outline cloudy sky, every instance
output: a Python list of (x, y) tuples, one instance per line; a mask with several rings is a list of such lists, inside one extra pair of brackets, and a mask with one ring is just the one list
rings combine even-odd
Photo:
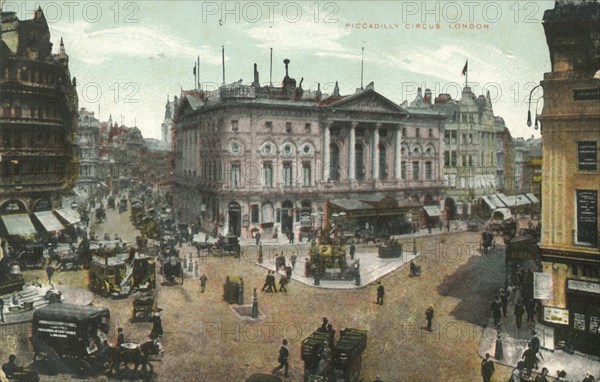
[[(449, 93), (457, 99), (466, 78), (460, 74), (468, 59), (468, 81), (475, 94), (491, 92), (495, 114), (504, 117), (513, 136), (539, 136), (539, 132), (526, 126), (527, 100), (530, 91), (550, 68), (549, 56), (541, 21), (544, 10), (552, 8), (555, 1), (346, 1), (302, 2), (269, 0), (244, 2), (223, 1), (60, 1), (34, 2), (4, 0), (3, 11), (16, 11), (20, 19), (29, 19), (37, 5), (42, 7), (50, 25), (51, 38), (56, 51), (62, 36), (69, 56), (71, 74), (77, 78), (80, 106), (100, 114), (100, 120), (107, 120), (110, 113), (114, 120), (130, 126), (136, 123), (145, 137), (159, 137), (166, 99), (194, 87), (193, 66), (200, 55), (200, 79), (205, 89), (213, 89), (222, 82), (221, 47), (225, 48), (226, 82), (253, 82), (253, 64), (257, 62), (262, 84), (269, 84), (269, 49), (273, 47), (273, 82), (278, 84), (285, 74), (283, 59), (290, 58), (290, 76), (299, 80), (304, 77), (303, 88), (316, 88), (318, 82), (324, 92), (330, 92), (337, 80), (342, 94), (353, 93), (360, 84), (361, 50), (364, 46), (364, 84), (375, 82), (375, 90), (397, 103), (415, 98), (417, 87), (430, 88), (434, 94)], [(533, 105), (541, 94), (539, 89), (534, 95)]]

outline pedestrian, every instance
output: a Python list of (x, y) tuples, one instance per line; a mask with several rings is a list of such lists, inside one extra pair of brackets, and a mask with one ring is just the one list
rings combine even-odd
[(328, 330), (328, 319), (325, 317), (323, 317), (322, 322), (322, 324), (320, 328), (320, 332), (326, 333)]
[(491, 306), (491, 310), (494, 321), (494, 325), (497, 327), (499, 326), (501, 318), (501, 301), (499, 296), (497, 296), (495, 300), (492, 302)]
[(517, 365), (513, 371), (512, 370), (510, 381), (515, 382), (521, 382), (521, 376), (523, 375), (524, 363), (521, 361), (519, 361)]
[(280, 347), (278, 359), (279, 366), (273, 369), (272, 374), (276, 374), (277, 372), (283, 368), (284, 368), (284, 375), (285, 377), (289, 377), (289, 361), (288, 363), (289, 351), (287, 346), (288, 342), (285, 338), (282, 342), (282, 346)]
[[(535, 382), (549, 382), (547, 377), (548, 375), (549, 370), (545, 367), (541, 370), (541, 374), (537, 376), (536, 377), (534, 381)], [(592, 381), (594, 380), (590, 381), (588, 382), (594, 382)]]
[(534, 330), (531, 332), (532, 336), (530, 340), (528, 345), (533, 349), (535, 353), (539, 352), (541, 345), (540, 339), (537, 335), (537, 332)]
[(296, 254), (292, 254), (290, 258), (291, 264), (292, 266), (292, 270), (295, 269), (295, 265), (297, 261), (297, 256)]
[(503, 289), (501, 289), (501, 295), (500, 293), (501, 303), (502, 314), (505, 318), (507, 317), (508, 303), (508, 296), (507, 292)]
[(51, 286), (52, 282), (52, 277), (55, 272), (55, 268), (50, 264), (46, 267), (46, 271), (48, 279), (48, 282)]
[(285, 286), (287, 285), (288, 281), (288, 280), (287, 276), (281, 276), (279, 283), (280, 285), (279, 291), (287, 293), (287, 290)]
[(530, 372), (533, 370), (538, 368), (539, 359), (536, 355), (537, 353), (531, 345), (530, 343), (529, 346), (527, 350), (523, 353), (522, 358), (525, 365), (525, 368)]
[(485, 358), (481, 363), (481, 374), (483, 381), (484, 382), (490, 382), (491, 378), (494, 373), (494, 365), (493, 361), (490, 360), (490, 354), (486, 352)]
[(117, 331), (118, 335), (117, 333), (116, 347), (120, 350), (120, 346), (125, 342), (124, 337), (123, 328), (119, 327)]
[(350, 246), (350, 255), (351, 259), (354, 259), (356, 247), (355, 249), (355, 246), (353, 241)]
[(522, 324), (522, 320), (525, 309), (521, 300), (519, 300), (516, 304), (514, 309), (514, 313), (516, 321), (517, 328), (520, 329)]
[(384, 286), (379, 281), (379, 285), (377, 289), (377, 304), (382, 305), (383, 305), (383, 300), (385, 291), (384, 290)]
[(205, 291), (207, 279), (207, 276), (204, 274), (202, 274), (201, 278), (200, 276), (201, 292), (204, 293)]
[(426, 329), (429, 331), (432, 331), (432, 320), (434, 316), (434, 312), (433, 305), (430, 305), (427, 309), (425, 313), (427, 321), (427, 325)]
[(495, 345), (495, 353), (494, 358), (497, 360), (502, 360), (503, 358), (503, 345), (501, 339), (501, 334), (498, 334), (497, 337)]
[(268, 273), (265, 279), (264, 285), (263, 286), (261, 290), (261, 291), (265, 291), (266, 288), (269, 293), (271, 291), (267, 289), (268, 287), (270, 290), (270, 277), (271, 271), (268, 271)]
[(4, 307), (4, 302), (3, 298), (0, 297), (0, 320), (1, 322), (5, 322), (4, 319), (4, 315), (3, 311)]
[(255, 235), (255, 240), (256, 246), (259, 246), (260, 244), (261, 235), (260, 231), (257, 231)]
[(528, 323), (533, 322), (535, 322), (536, 307), (535, 302), (533, 299), (529, 299), (525, 307), (527, 315), (527, 321)]
[(153, 324), (151, 332), (149, 336), (150, 338), (154, 340), (160, 338), (163, 334), (162, 322), (161, 321), (160, 313), (158, 311), (153, 314), (152, 321)]
[(277, 293), (277, 288), (276, 283), (275, 272), (273, 271), (271, 271), (271, 273), (269, 277), (269, 287), (267, 291), (272, 291), (275, 293)]

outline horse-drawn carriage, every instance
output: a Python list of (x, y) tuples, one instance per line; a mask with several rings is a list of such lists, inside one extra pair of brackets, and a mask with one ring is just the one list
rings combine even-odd
[(133, 256), (127, 252), (110, 257), (94, 256), (90, 265), (89, 274), (89, 286), (90, 290), (104, 297), (121, 297), (129, 295), (134, 289), (145, 290), (155, 288), (155, 258), (138, 255)]
[(160, 346), (157, 341), (148, 341), (143, 344), (124, 344), (119, 348), (109, 346), (107, 339), (110, 325), (110, 313), (108, 309), (91, 306), (83, 306), (67, 304), (52, 304), (35, 310), (32, 321), (32, 335), (31, 339), (34, 352), (34, 367), (50, 374), (63, 373), (74, 374), (83, 378), (87, 378), (110, 372), (115, 372), (119, 373), (121, 365), (135, 364), (135, 370), (142, 366), (141, 370), (144, 377), (148, 377), (147, 366), (152, 372), (152, 366), (149, 362), (149, 357), (160, 352)]
[(106, 220), (106, 213), (103, 207), (101, 206), (95, 210), (96, 221), (99, 223), (100, 223)]
[(181, 285), (183, 285), (184, 279), (184, 273), (183, 266), (182, 262), (180, 258), (176, 256), (167, 256), (162, 265), (161, 272), (164, 278), (168, 283), (175, 284), (177, 278), (181, 278)]
[(210, 255), (217, 256), (229, 256), (233, 255), (234, 257), (239, 258), (240, 257), (241, 247), (239, 243), (239, 238), (234, 235), (229, 235), (225, 237), (220, 236), (217, 242), (212, 246), (208, 248)]

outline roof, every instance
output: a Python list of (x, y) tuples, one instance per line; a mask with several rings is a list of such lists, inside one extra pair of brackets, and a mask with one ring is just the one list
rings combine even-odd
[(53, 231), (59, 231), (65, 228), (64, 227), (57, 218), (51, 211), (34, 212), (34, 214), (40, 222), (46, 231), (50, 232)]
[(56, 213), (62, 218), (69, 224), (74, 224), (80, 222), (80, 216), (78, 212), (70, 208), (62, 208), (56, 210)]
[(441, 216), (442, 214), (442, 212), (439, 206), (435, 205), (429, 205), (427, 206), (423, 206), (423, 208), (426, 212), (428, 216), (432, 217)]
[(28, 214), (13, 214), (11, 215), (5, 215), (1, 217), (2, 220), (6, 228), (8, 235), (23, 236), (27, 236), (36, 234), (37, 232), (31, 221), (31, 220)]
[(35, 310), (33, 316), (33, 322), (46, 319), (47, 320), (59, 320), (69, 322), (80, 322), (97, 317), (102, 315), (109, 314), (109, 310), (107, 308), (103, 308), (91, 306), (85, 306), (70, 304), (56, 303), (54, 304), (50, 304)]

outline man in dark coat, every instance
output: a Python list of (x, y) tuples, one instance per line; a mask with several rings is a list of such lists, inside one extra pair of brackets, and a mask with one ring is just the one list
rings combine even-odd
[(514, 313), (516, 321), (517, 328), (519, 329), (521, 328), (523, 315), (525, 311), (525, 307), (520, 299), (516, 304), (514, 309)]
[(481, 363), (481, 375), (483, 379), (483, 382), (490, 382), (491, 378), (494, 373), (494, 366), (493, 361), (490, 360), (490, 354), (486, 352), (485, 358)]
[(377, 304), (383, 305), (384, 290), (384, 286), (379, 283), (379, 285), (377, 289)]
[(432, 331), (432, 320), (434, 316), (434, 310), (432, 305), (430, 305), (426, 311), (425, 313), (427, 321), (427, 325), (426, 329), (429, 331)]
[(535, 318), (536, 310), (536, 305), (534, 300), (530, 299), (527, 303), (525, 309), (526, 309), (527, 317), (527, 322), (534, 322)]
[(354, 259), (355, 253), (355, 248), (356, 250), (354, 243), (351, 243), (349, 252), (350, 254), (350, 258), (353, 259)]
[(282, 342), (282, 345), (279, 351), (279, 355), (278, 360), (279, 366), (273, 369), (272, 373), (275, 374), (284, 367), (284, 375), (285, 377), (289, 377), (288, 370), (289, 372), (289, 364), (288, 359), (289, 355), (289, 351), (287, 347), (288, 342), (285, 338)]
[(501, 301), (501, 305), (502, 313), (505, 318), (507, 317), (508, 303), (508, 293), (503, 288), (500, 295)]
[(500, 297), (497, 297), (491, 305), (491, 309), (493, 318), (494, 320), (494, 324), (496, 327), (500, 324), (501, 316), (501, 302)]
[(161, 318), (159, 312), (155, 312), (152, 318), (152, 320), (153, 326), (150, 334), (149, 337), (154, 340), (162, 336), (163, 335), (163, 331)]
[(52, 277), (55, 271), (55, 268), (50, 264), (46, 267), (46, 271), (48, 279), (49, 284), (53, 283), (52, 282)]
[(270, 277), (271, 271), (268, 271), (268, 273), (265, 279), (264, 285), (263, 286), (261, 290), (261, 291), (265, 291), (266, 288), (268, 293), (269, 292), (271, 291), (270, 282)]

